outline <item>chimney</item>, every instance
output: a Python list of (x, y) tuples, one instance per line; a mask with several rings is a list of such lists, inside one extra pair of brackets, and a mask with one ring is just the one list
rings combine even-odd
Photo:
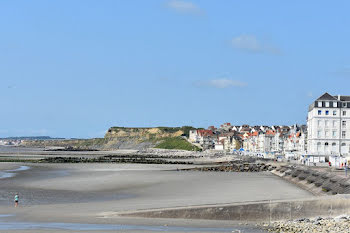
[(338, 101), (340, 101), (340, 95), (338, 93)]

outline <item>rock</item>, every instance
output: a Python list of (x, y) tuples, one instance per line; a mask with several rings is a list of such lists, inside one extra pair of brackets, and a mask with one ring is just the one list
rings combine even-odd
[(308, 219), (304, 218), (293, 221), (276, 222), (269, 225), (268, 232), (284, 232), (288, 233), (295, 232), (315, 232), (319, 233), (324, 232), (346, 232), (350, 233), (349, 216), (338, 216), (340, 217), (322, 219), (324, 218), (319, 217), (313, 220)]

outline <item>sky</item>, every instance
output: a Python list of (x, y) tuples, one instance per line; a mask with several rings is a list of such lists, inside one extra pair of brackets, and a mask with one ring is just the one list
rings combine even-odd
[(91, 138), (102, 137), (110, 126), (141, 127), (190, 125), (198, 127), (218, 126), (223, 123), (259, 125), (279, 125), (306, 124), (307, 106), (324, 93), (350, 95), (350, 26), (350, 1), (289, 1), (269, 0), (265, 1), (161, 0), (94, 0), (34, 0), (30, 1), (2, 0), (0, 6), (0, 137), (15, 136), (39, 136)]

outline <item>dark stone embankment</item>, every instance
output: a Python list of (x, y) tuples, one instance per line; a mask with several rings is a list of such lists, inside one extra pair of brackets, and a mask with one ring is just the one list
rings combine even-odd
[(300, 187), (318, 196), (326, 195), (345, 194), (350, 194), (350, 182), (349, 178), (344, 177), (328, 171), (320, 171), (309, 167), (305, 167), (288, 165), (284, 165), (272, 171), (272, 173)]
[(85, 148), (75, 147), (69, 146), (65, 146), (67, 147), (59, 148), (54, 148), (44, 149), (44, 151), (73, 151), (80, 152), (95, 151), (100, 151), (96, 149)]
[(132, 156), (104, 156), (96, 158), (76, 157), (50, 157), (42, 159), (37, 162), (42, 163), (130, 163), (151, 164), (193, 164), (192, 162), (186, 161), (166, 160), (166, 159), (138, 157)]
[(182, 169), (182, 170), (203, 171), (207, 171), (226, 172), (256, 172), (271, 171), (277, 168), (276, 167), (276, 166), (270, 164), (262, 163), (249, 163), (242, 161), (234, 161), (236, 162), (232, 162), (220, 165), (213, 166), (201, 167), (186, 169)]

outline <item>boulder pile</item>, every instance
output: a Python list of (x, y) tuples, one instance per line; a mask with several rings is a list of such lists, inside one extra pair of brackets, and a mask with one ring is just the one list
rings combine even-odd
[(266, 224), (262, 227), (271, 232), (283, 232), (287, 233), (302, 232), (317, 232), (340, 233), (338, 232), (346, 233), (350, 233), (350, 216), (341, 216), (336, 218), (323, 218), (319, 217), (314, 219), (308, 219), (306, 218), (292, 221), (282, 222), (277, 222), (269, 224)]
[(229, 172), (254, 172), (271, 171), (277, 168), (276, 167), (270, 164), (260, 163), (242, 163), (236, 162), (238, 163), (233, 163), (221, 165), (206, 167), (201, 167), (189, 169), (186, 170), (206, 171)]
[(188, 161), (182, 161), (172, 160), (174, 161), (164, 159), (154, 158), (138, 157), (134, 156), (130, 157), (124, 156), (103, 156), (101, 157), (94, 158), (78, 157), (50, 157), (43, 159), (38, 160), (39, 163), (125, 163), (158, 164), (193, 164), (192, 162)]

